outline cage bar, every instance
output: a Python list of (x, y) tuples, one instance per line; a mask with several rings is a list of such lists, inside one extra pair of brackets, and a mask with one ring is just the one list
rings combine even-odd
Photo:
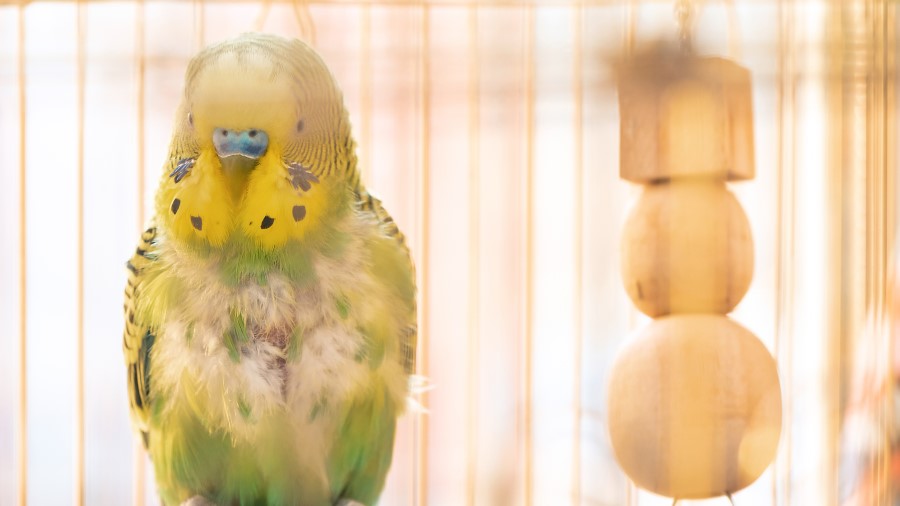
[(533, 383), (533, 347), (534, 331), (533, 326), (534, 292), (534, 221), (533, 212), (534, 190), (535, 93), (535, 7), (529, 3), (524, 9), (524, 59), (523, 78), (524, 82), (525, 164), (523, 191), (524, 220), (523, 243), (524, 258), (523, 307), (522, 316), (523, 336), (522, 365), (524, 378), (523, 382), (521, 424), (523, 447), (523, 501), (526, 506), (533, 506), (534, 477), (532, 460), (534, 456), (533, 403), (534, 390)]
[[(417, 308), (418, 312), (416, 373), (424, 378), (429, 377), (429, 319), (431, 298), (430, 293), (430, 239), (431, 153), (430, 149), (431, 137), (430, 127), (431, 117), (431, 110), (430, 21), (431, 12), (428, 6), (423, 4), (421, 8), (421, 24), (419, 54), (419, 79), (418, 84), (420, 111), (419, 123), (420, 127), (419, 196), (417, 203), (418, 246), (417, 281)], [(415, 417), (415, 448), (414, 463), (415, 473), (413, 498), (415, 506), (424, 506), (427, 502), (429, 446), (429, 419), (426, 413), (416, 412)]]
[(479, 379), (480, 349), (479, 345), (480, 329), (480, 267), (481, 249), (480, 232), (481, 196), (479, 171), (480, 167), (480, 84), (480, 73), (479, 68), (480, 56), (478, 30), (478, 6), (472, 5), (467, 8), (468, 80), (467, 100), (468, 104), (468, 130), (469, 142), (468, 165), (468, 255), (468, 325), (467, 348), (467, 412), (466, 447), (467, 472), (466, 477), (466, 505), (475, 506), (477, 484), (477, 468)]
[(573, 372), (574, 424), (572, 430), (573, 455), (572, 470), (572, 501), (576, 506), (580, 506), (582, 499), (581, 481), (582, 465), (582, 380), (582, 364), (584, 329), (583, 315), (584, 305), (583, 295), (584, 287), (584, 218), (584, 136), (583, 43), (584, 7), (580, 5), (573, 8), (573, 43), (572, 66), (574, 113), (574, 161), (572, 169), (574, 173), (574, 192), (573, 196), (574, 216), (574, 254), (573, 263), (575, 267), (573, 305), (573, 339), (574, 343)]
[(20, 135), (19, 142), (19, 278), (19, 349), (18, 361), (19, 371), (17, 444), (18, 460), (18, 505), (23, 506), (27, 505), (28, 463), (27, 427), (28, 413), (27, 390), (27, 234), (26, 197), (26, 112), (26, 78), (25, 73), (26, 59), (25, 4), (19, 4), (18, 12), (17, 84), (19, 105), (18, 118)]
[(78, 125), (77, 156), (77, 224), (77, 305), (75, 407), (75, 478), (74, 488), (75, 504), (83, 506), (85, 497), (85, 386), (84, 353), (85, 339), (84, 304), (85, 290), (84, 267), (85, 250), (84, 237), (84, 193), (85, 171), (84, 161), (85, 143), (85, 106), (86, 66), (86, 5), (79, 1), (76, 8), (76, 94), (77, 98), (76, 121)]

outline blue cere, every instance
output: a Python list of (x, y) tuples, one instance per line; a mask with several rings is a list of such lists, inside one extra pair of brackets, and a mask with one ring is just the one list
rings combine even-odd
[(213, 142), (218, 155), (222, 158), (237, 155), (252, 159), (257, 159), (264, 155), (267, 149), (268, 143), (268, 136), (264, 131), (257, 129), (252, 129), (241, 131), (230, 130), (221, 128), (216, 128), (213, 133)]

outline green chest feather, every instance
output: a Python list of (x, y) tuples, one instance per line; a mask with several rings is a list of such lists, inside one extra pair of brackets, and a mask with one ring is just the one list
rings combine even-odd
[(152, 411), (149, 426), (149, 447), (164, 498), (174, 504), (199, 492), (224, 504), (329, 504), (353, 491), (357, 501), (375, 501), (389, 466), (395, 422), (404, 402), (408, 382), (400, 339), (408, 322), (409, 305), (396, 303), (398, 289), (372, 275), (372, 260), (352, 253), (352, 243), (341, 257), (308, 257), (306, 270), (299, 277), (270, 266), (236, 281), (223, 274), (229, 270), (226, 262), (205, 263), (176, 254), (157, 282), (169, 291), (158, 299), (166, 304), (151, 355)]

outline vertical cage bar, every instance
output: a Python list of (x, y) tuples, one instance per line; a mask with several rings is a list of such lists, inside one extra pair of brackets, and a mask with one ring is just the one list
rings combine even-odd
[[(430, 174), (430, 144), (431, 140), (430, 127), (431, 110), (430, 67), (430, 9), (424, 0), (421, 7), (422, 20), (421, 24), (419, 62), (420, 145), (418, 207), (419, 263), (417, 267), (418, 278), (417, 357), (417, 373), (425, 378), (429, 377), (430, 270), (430, 195), (431, 191)], [(427, 498), (429, 417), (423, 413), (415, 413), (414, 500), (416, 506), (425, 506)]]
[(17, 57), (18, 79), (19, 122), (19, 281), (20, 320), (19, 325), (19, 374), (17, 446), (18, 454), (18, 505), (23, 506), (27, 504), (28, 463), (27, 452), (27, 339), (27, 267), (26, 196), (26, 88), (25, 65), (26, 58), (25, 43), (25, 14), (26, 4), (24, 0), (18, 7), (18, 50)]
[(372, 52), (371, 5), (367, 3), (361, 7), (360, 36), (360, 106), (361, 114), (360, 137), (360, 154), (361, 161), (359, 165), (362, 179), (368, 184), (372, 184), (371, 178), (372, 172), (370, 166), (372, 162), (371, 152), (372, 136)]
[(522, 436), (524, 445), (523, 494), (525, 506), (531, 506), (533, 502), (533, 338), (533, 290), (534, 286), (533, 273), (534, 260), (533, 241), (534, 220), (533, 213), (534, 150), (535, 130), (535, 6), (529, 2), (524, 8), (525, 34), (524, 48), (525, 126), (525, 141), (524, 208), (524, 224), (523, 239), (524, 243), (523, 322), (523, 383)]
[[(850, 481), (843, 476), (840, 469), (842, 456), (841, 439), (842, 416), (847, 412), (847, 402), (840, 398), (844, 380), (844, 372), (847, 368), (844, 349), (853, 342), (843, 330), (842, 298), (847, 289), (842, 267), (848, 258), (844, 250), (844, 239), (847, 229), (843, 219), (844, 203), (853, 191), (846, 191), (841, 183), (844, 176), (844, 142), (829, 142), (826, 151), (828, 162), (825, 167), (827, 171), (829, 212), (826, 218), (832, 225), (827, 239), (830, 250), (828, 256), (832, 272), (841, 273), (832, 283), (833, 287), (828, 298), (828, 354), (826, 367), (839, 373), (825, 379), (825, 390), (831, 394), (829, 400), (834, 408), (833, 414), (827, 422), (826, 427), (829, 440), (836, 442), (836, 448), (832, 457), (831, 470), (837, 477), (830, 485), (832, 492), (840, 498), (842, 482)], [(827, 108), (830, 113), (829, 122), (829, 140), (841, 141), (846, 120), (844, 111), (845, 47), (841, 10), (837, 2), (831, 1), (828, 5), (829, 13), (825, 25), (826, 41), (833, 42), (828, 45), (834, 48), (830, 51), (826, 75), (832, 76), (825, 79)]]
[(573, 260), (575, 271), (573, 303), (573, 323), (574, 355), (573, 364), (574, 384), (573, 400), (574, 421), (573, 430), (572, 494), (574, 505), (581, 506), (581, 489), (582, 447), (581, 437), (582, 429), (582, 376), (583, 330), (583, 276), (584, 272), (583, 253), (584, 241), (583, 228), (584, 197), (583, 150), (584, 132), (583, 109), (583, 40), (584, 6), (580, 0), (573, 8), (573, 84), (574, 118), (574, 193), (573, 197), (574, 209), (574, 256)]
[(788, 398), (783, 407), (782, 438), (782, 449), (774, 467), (780, 483), (780, 494), (776, 503), (782, 506), (790, 506), (791, 502), (793, 404), (791, 399), (793, 382), (792, 347), (790, 332), (793, 326), (793, 260), (795, 256), (794, 241), (795, 163), (794, 144), (796, 136), (794, 121), (795, 70), (794, 63), (794, 5), (789, 2), (780, 2), (779, 7), (779, 29), (778, 130), (778, 186), (776, 284), (776, 333), (774, 337), (776, 361), (780, 364), (782, 388)]
[[(885, 395), (888, 418), (885, 432), (888, 445), (888, 455), (891, 456), (893, 441), (892, 435), (897, 423), (896, 412), (892, 410), (895, 393), (894, 344), (893, 324), (899, 316), (894, 310), (898, 276), (897, 265), (897, 250), (896, 241), (898, 236), (896, 215), (897, 179), (898, 181), (895, 138), (897, 124), (895, 87), (896, 83), (897, 45), (895, 17), (896, 3), (883, 2), (884, 31), (884, 68), (885, 104), (883, 110), (885, 125), (883, 135), (886, 174), (885, 191), (887, 195), (885, 208), (886, 216), (885, 234), (887, 234), (885, 259), (886, 265), (885, 276), (888, 281), (886, 288), (886, 306), (885, 330), (888, 342), (885, 352), (887, 385)], [(889, 456), (886, 479), (887, 505), (898, 495), (890, 475), (890, 458)]]
[(196, 51), (201, 50), (205, 44), (205, 0), (193, 0), (193, 23), (195, 46)]
[(469, 162), (468, 181), (469, 199), (468, 228), (469, 250), (468, 281), (467, 396), (466, 468), (466, 504), (470, 506), (475, 504), (477, 481), (477, 469), (479, 381), (480, 291), (480, 152), (480, 111), (479, 104), (480, 96), (479, 69), (480, 55), (478, 31), (478, 6), (473, 3), (468, 6), (468, 104)]
[(86, 47), (86, 5), (80, 0), (76, 4), (76, 43), (77, 129), (77, 207), (77, 318), (75, 420), (75, 449), (74, 453), (75, 463), (74, 503), (81, 506), (84, 502), (85, 462), (85, 446), (84, 349), (85, 342), (84, 323), (85, 305), (84, 300), (84, 181), (85, 123)]
[(879, 361), (876, 365), (880, 382), (884, 387), (878, 407), (881, 442), (878, 473), (879, 504), (889, 505), (892, 501), (891, 461), (892, 455), (893, 400), (890, 385), (894, 380), (892, 375), (890, 302), (891, 297), (894, 226), (893, 213), (894, 172), (891, 162), (891, 138), (893, 117), (890, 72), (895, 41), (891, 40), (890, 31), (888, 2), (884, 0), (874, 0), (870, 6), (873, 62), (871, 79), (873, 100), (869, 101), (872, 123), (871, 130), (873, 137), (870, 145), (872, 149), (873, 191), (877, 207), (871, 221), (875, 254), (874, 273), (874, 323), (879, 344)]
[(836, 14), (842, 25), (842, 109), (842, 127), (839, 143), (844, 151), (841, 160), (845, 173), (841, 182), (847, 196), (841, 207), (845, 222), (843, 241), (847, 260), (842, 279), (846, 293), (842, 315), (846, 321), (842, 329), (843, 347), (852, 358), (844, 382), (853, 393), (843, 415), (869, 417), (875, 424), (869, 437), (876, 438), (868, 447), (851, 448), (847, 455), (852, 463), (854, 451), (863, 452), (856, 463), (862, 471), (862, 477), (849, 477), (855, 488), (867, 498), (862, 501), (885, 506), (893, 503), (889, 494), (891, 444), (890, 413), (893, 399), (886, 397), (885, 382), (890, 382), (890, 344), (885, 309), (888, 275), (886, 213), (888, 196), (884, 136), (886, 125), (885, 92), (886, 78), (883, 58), (885, 49), (883, 1), (858, 0), (835, 3)]
[[(894, 98), (896, 42), (893, 31), (892, 3), (882, 0), (882, 27), (883, 35), (882, 50), (883, 54), (882, 63), (883, 74), (882, 80), (884, 99), (882, 110), (882, 120), (884, 125), (881, 137), (883, 149), (885, 178), (885, 206), (884, 210), (885, 230), (885, 281), (887, 285), (885, 290), (888, 295), (892, 295), (890, 287), (894, 264), (892, 254), (896, 249), (892, 240), (896, 238), (895, 201), (896, 194), (895, 187), (897, 176), (894, 160), (895, 147), (891, 141), (895, 129), (896, 115), (892, 113), (895, 105)], [(890, 299), (885, 298), (885, 314), (891, 316)]]
[(146, 190), (145, 185), (145, 81), (146, 77), (145, 32), (145, 0), (138, 0), (136, 7), (135, 40), (135, 66), (137, 70), (136, 82), (137, 158), (136, 162), (137, 192), (136, 198), (137, 206), (137, 232), (141, 233), (145, 225), (144, 196)]
[[(138, 0), (136, 5), (135, 34), (135, 67), (137, 71), (136, 82), (137, 158), (136, 162), (137, 193), (136, 197), (137, 215), (137, 234), (141, 233), (145, 224), (144, 198), (145, 190), (145, 78), (146, 68), (145, 45), (145, 0)], [(145, 502), (146, 476), (146, 458), (144, 446), (139, 436), (135, 435), (133, 439), (132, 450), (133, 487), (132, 502), (134, 506), (144, 506)]]
[[(879, 21), (881, 1), (869, 0), (865, 4), (865, 15), (862, 20), (865, 25), (867, 53), (866, 70), (868, 74), (866, 93), (868, 97), (865, 113), (867, 121), (866, 128), (866, 169), (867, 177), (866, 199), (867, 205), (866, 213), (867, 275), (867, 309), (872, 315), (867, 327), (876, 343), (876, 356), (883, 357), (885, 351), (882, 347), (883, 330), (882, 325), (883, 315), (882, 298), (884, 278), (883, 265), (883, 232), (884, 188), (882, 132), (883, 124), (883, 70), (880, 51), (883, 35)], [(872, 456), (873, 461), (875, 497), (878, 505), (887, 505), (885, 474), (889, 465), (890, 449), (885, 430), (886, 410), (883, 402), (878, 402), (874, 408), (877, 426), (882, 432), (876, 434), (880, 443)], [(877, 359), (873, 365), (876, 378), (883, 372)]]
[[(632, 56), (635, 48), (635, 39), (637, 28), (638, 11), (637, 11), (636, 0), (629, 0), (625, 7), (625, 23), (623, 47), (623, 52), (626, 57)], [(630, 478), (626, 476), (626, 480), (625, 497), (627, 506), (637, 506), (639, 499), (639, 494), (634, 483)], [(636, 324), (636, 312), (633, 308), (629, 310), (629, 328), (633, 329)]]

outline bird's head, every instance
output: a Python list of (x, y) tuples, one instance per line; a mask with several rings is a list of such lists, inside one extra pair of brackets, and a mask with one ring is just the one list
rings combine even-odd
[(191, 61), (186, 74), (185, 89), (178, 115), (166, 170), (157, 199), (157, 215), (164, 216), (175, 239), (217, 247), (237, 238), (268, 248), (279, 247), (292, 240), (303, 240), (323, 221), (346, 207), (348, 187), (356, 179), (354, 147), (341, 93), (331, 73), (314, 50), (302, 42), (268, 35), (248, 34), (203, 50)]

